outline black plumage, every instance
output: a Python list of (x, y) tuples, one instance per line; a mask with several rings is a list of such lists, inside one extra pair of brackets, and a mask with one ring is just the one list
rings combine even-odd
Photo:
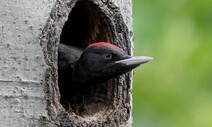
[(134, 57), (127, 54), (121, 49), (114, 45), (104, 42), (97, 42), (99, 43), (94, 43), (88, 46), (85, 50), (71, 46), (69, 46), (62, 44), (59, 45), (58, 56), (58, 64), (59, 82), (60, 92), (64, 94), (61, 98), (61, 104), (66, 103), (66, 101), (70, 102), (73, 98), (81, 93), (85, 89), (104, 82), (119, 75), (123, 74), (133, 69), (141, 64), (145, 63), (151, 60), (151, 57), (140, 56)]

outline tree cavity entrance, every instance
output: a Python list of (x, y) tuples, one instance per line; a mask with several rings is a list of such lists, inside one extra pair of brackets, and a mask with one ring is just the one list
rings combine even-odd
[[(106, 16), (97, 5), (90, 1), (78, 1), (72, 9), (72, 10), (69, 14), (68, 19), (63, 27), (62, 32), (60, 38), (60, 43), (73, 46), (84, 49), (91, 43), (103, 41), (108, 42), (113, 42), (111, 26), (108, 21), (108, 19)], [(66, 103), (61, 102), (61, 103), (68, 113), (69, 111), (73, 112), (78, 115), (93, 115), (101, 110), (106, 109), (113, 99), (112, 95), (113, 91), (113, 86), (114, 81), (112, 80), (109, 82), (97, 85), (87, 88), (80, 93), (75, 97), (69, 100), (66, 100)], [(64, 84), (59, 84), (61, 98), (66, 98), (67, 94), (63, 92), (64, 86)], [(69, 84), (68, 89), (69, 92), (72, 93), (72, 84)], [(61, 77), (59, 73), (58, 75), (59, 81)], [(65, 79), (68, 80), (70, 79)]]

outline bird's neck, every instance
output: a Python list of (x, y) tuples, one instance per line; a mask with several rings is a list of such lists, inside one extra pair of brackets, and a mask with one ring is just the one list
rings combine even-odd
[(81, 85), (86, 86), (99, 84), (107, 81), (108, 79), (109, 78), (101, 77), (100, 78), (100, 74), (94, 74), (89, 73), (86, 71), (84, 69), (80, 64), (75, 63), (73, 71), (73, 80), (75, 83), (75, 84), (79, 85), (77, 84)]

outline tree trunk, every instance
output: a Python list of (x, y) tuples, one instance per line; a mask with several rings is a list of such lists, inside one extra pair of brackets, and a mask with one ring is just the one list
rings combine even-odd
[(131, 0), (51, 0), (41, 0), (37, 1), (25, 0), (11, 0), (0, 2), (0, 82), (0, 126), (7, 127), (25, 127), (29, 126), (52, 127), (63, 126), (61, 127), (95, 126), (104, 127), (131, 126), (132, 94), (132, 73), (125, 74), (100, 85), (94, 87), (83, 100), (83, 104), (81, 103), (72, 104), (72, 107), (67, 112), (60, 103), (60, 97), (64, 94), (59, 92), (58, 82), (57, 65), (58, 44), (63, 43), (84, 48), (90, 43), (100, 41), (105, 41), (117, 45), (123, 49), (129, 54), (132, 54), (132, 43), (133, 39), (131, 9)]

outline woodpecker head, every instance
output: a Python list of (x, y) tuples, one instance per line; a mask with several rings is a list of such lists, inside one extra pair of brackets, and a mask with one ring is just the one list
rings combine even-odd
[(83, 76), (84, 77), (80, 77), (80, 79), (83, 83), (83, 81), (88, 80), (85, 82), (94, 83), (101, 83), (106, 81), (112, 78), (125, 73), (133, 69), (141, 64), (148, 62), (149, 61), (153, 59), (151, 57), (141, 56), (130, 56), (127, 54), (120, 48), (116, 46), (109, 43), (103, 42), (97, 42), (99, 43), (94, 43), (89, 45), (82, 54), (76, 64), (75, 64), (77, 69), (76, 70), (78, 75)]

